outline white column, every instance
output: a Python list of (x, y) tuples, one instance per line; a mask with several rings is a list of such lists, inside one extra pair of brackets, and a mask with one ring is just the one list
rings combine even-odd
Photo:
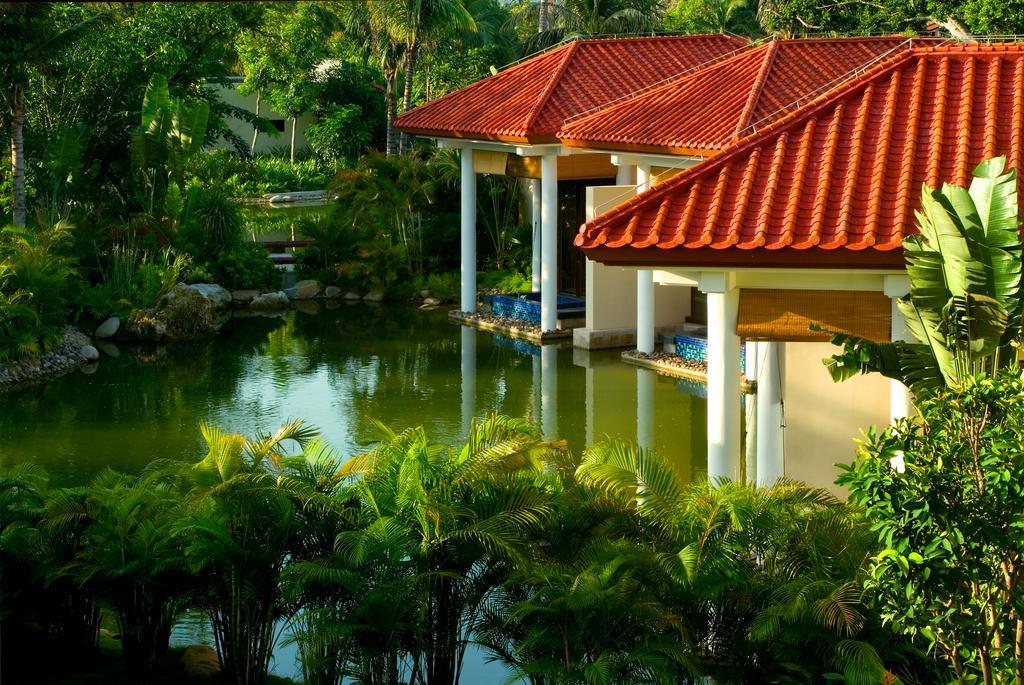
[(558, 438), (558, 427), (557, 414), (558, 410), (557, 393), (557, 348), (553, 345), (546, 345), (541, 348), (541, 381), (542, 385), (541, 404), (542, 436), (547, 440), (553, 440)]
[(462, 148), (461, 153), (461, 298), (460, 305), (463, 312), (476, 313), (476, 272), (477, 268), (476, 251), (476, 177), (474, 169), (472, 148)]
[[(890, 422), (894, 422), (899, 419), (908, 417), (913, 415), (913, 402), (908, 388), (901, 382), (895, 379), (890, 379)], [(897, 304), (898, 298), (894, 297), (891, 300), (891, 340), (896, 341), (912, 341), (912, 336), (908, 328), (904, 317)]]
[(553, 154), (542, 155), (541, 170), (541, 322), (541, 332), (555, 331), (557, 325), (557, 208), (558, 198), (557, 175), (557, 155)]
[(477, 350), (477, 330), (468, 326), (462, 326), (461, 331), (461, 423), (464, 434), (468, 434), (471, 421), (476, 412)]
[[(744, 418), (745, 428), (744, 453), (745, 479), (747, 483), (757, 483), (757, 451), (756, 447), (758, 422), (757, 411), (757, 395), (749, 393), (744, 395)], [(748, 381), (756, 381), (758, 376), (758, 343), (754, 341), (744, 341), (745, 357), (745, 367), (743, 374)]]
[[(654, 353), (656, 341), (654, 316), (655, 296), (653, 277), (653, 270), (643, 269), (637, 272), (637, 351), (648, 354)], [(650, 187), (650, 166), (646, 164), (637, 164), (637, 192), (642, 192)]]
[(541, 288), (541, 257), (542, 253), (541, 236), (541, 179), (530, 179), (530, 193), (532, 216), (532, 259), (531, 268), (532, 290), (537, 293)]
[(640, 447), (653, 450), (655, 441), (654, 397), (656, 374), (652, 369), (636, 368), (637, 386), (637, 442)]
[(758, 486), (772, 486), (780, 477), (785, 476), (783, 422), (783, 406), (782, 383), (784, 343), (771, 341), (758, 343), (759, 353), (757, 380), (757, 477), (756, 482)]
[(630, 164), (618, 164), (616, 171), (616, 185), (623, 186), (629, 185), (630, 186), (634, 185), (633, 174), (633, 166)]
[(736, 333), (738, 300), (738, 291), (732, 288), (728, 274), (712, 274), (710, 278), (702, 277), (702, 288), (707, 294), (708, 344), (707, 357), (707, 408), (708, 476), (711, 481), (720, 478), (738, 479), (740, 474), (740, 404), (741, 398), (739, 365), (740, 339)]
[[(913, 342), (914, 339), (908, 328), (904, 317), (896, 302), (910, 291), (910, 283), (908, 275), (902, 274), (885, 276), (883, 280), (884, 284), (883, 292), (891, 300), (891, 340), (896, 341)], [(890, 379), (890, 421), (912, 416), (914, 412), (913, 402), (908, 388), (898, 380)]]

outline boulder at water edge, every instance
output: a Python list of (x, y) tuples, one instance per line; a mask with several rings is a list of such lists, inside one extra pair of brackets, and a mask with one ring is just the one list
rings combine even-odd
[(364, 295), (363, 300), (367, 302), (379, 302), (383, 301), (384, 297), (383, 292), (379, 291), (372, 291)]
[(227, 308), (232, 303), (232, 295), (228, 290), (217, 284), (193, 284), (186, 287), (196, 292), (208, 300), (215, 309)]
[(241, 290), (236, 290), (231, 292), (232, 303), (239, 306), (248, 306), (254, 299), (260, 295), (260, 291), (251, 289), (243, 289)]
[(360, 294), (350, 291), (344, 295), (344, 299), (348, 301), (357, 301), (362, 299), (362, 296)]
[(203, 645), (189, 645), (183, 652), (180, 662), (185, 675), (191, 678), (210, 677), (218, 674), (222, 671), (217, 653), (213, 648)]
[(324, 297), (329, 299), (333, 299), (337, 298), (341, 296), (341, 290), (336, 286), (329, 286), (324, 289)]
[(250, 308), (257, 311), (274, 311), (283, 309), (289, 307), (289, 298), (283, 291), (267, 293), (258, 296), (251, 301)]
[(127, 325), (128, 333), (137, 338), (147, 340), (178, 339), (195, 337), (217, 332), (224, 319), (216, 314), (230, 302), (230, 293), (218, 286), (222, 294), (212, 288), (202, 288), (181, 284), (177, 284), (162, 297), (153, 308), (137, 310), (130, 316)]
[(121, 323), (120, 319), (117, 317), (110, 317), (100, 324), (96, 329), (94, 333), (94, 336), (99, 339), (108, 339), (113, 337), (119, 330)]
[(315, 280), (303, 280), (298, 282), (293, 286), (282, 291), (291, 299), (296, 300), (303, 300), (312, 299), (319, 295), (321, 288), (319, 283)]
[(87, 361), (95, 361), (99, 359), (100, 354), (96, 347), (89, 345), (84, 345), (79, 350), (80, 356)]

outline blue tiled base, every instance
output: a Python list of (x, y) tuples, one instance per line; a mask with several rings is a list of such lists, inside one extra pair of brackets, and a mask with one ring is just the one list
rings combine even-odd
[(527, 341), (508, 337), (500, 334), (495, 334), (492, 338), (495, 346), (510, 349), (523, 355), (538, 356), (541, 352), (541, 347)]
[[(685, 359), (706, 365), (707, 361), (707, 340), (703, 338), (684, 335), (676, 335), (674, 339), (675, 349), (675, 354)], [(740, 348), (740, 368), (741, 372), (745, 372), (745, 349), (742, 345)]]
[[(531, 293), (526, 295), (517, 296), (509, 295), (495, 295), (490, 298), (491, 311), (496, 315), (505, 318), (525, 321), (540, 326), (541, 318), (540, 293)], [(585, 301), (579, 298), (564, 295), (560, 295), (556, 298), (559, 317), (577, 315), (582, 316), (585, 311)]]

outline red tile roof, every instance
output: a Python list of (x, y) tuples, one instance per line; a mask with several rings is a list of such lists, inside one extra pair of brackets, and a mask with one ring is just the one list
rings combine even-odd
[(747, 134), (755, 127), (762, 127), (783, 116), (794, 102), (835, 87), (875, 61), (901, 50), (910, 50), (912, 41), (901, 37), (805, 39), (771, 41), (597, 111), (570, 119), (559, 131), (558, 136), (564, 143), (573, 146), (689, 154), (713, 154)]
[(746, 43), (738, 38), (721, 35), (701, 35), (577, 40), (539, 55), (452, 93), (402, 114), (395, 122), (396, 127), (410, 133), (443, 137), (467, 137), (515, 142), (556, 142), (555, 134), (567, 118), (708, 63), (746, 47)]
[(968, 183), (972, 169), (985, 158), (1006, 154), (1010, 166), (1021, 170), (1024, 141), (1024, 44), (959, 44), (921, 48), (892, 57), (841, 89), (829, 93), (716, 156), (635, 197), (583, 226), (574, 242), (599, 261), (625, 263), (767, 265), (782, 262), (813, 266), (828, 263), (856, 266), (899, 265), (902, 237), (915, 231), (915, 210), (919, 208), (921, 184)]

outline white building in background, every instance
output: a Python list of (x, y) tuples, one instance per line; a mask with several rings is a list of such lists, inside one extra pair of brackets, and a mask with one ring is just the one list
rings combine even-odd
[[(254, 154), (265, 154), (278, 150), (290, 150), (292, 120), (284, 114), (273, 110), (266, 97), (261, 97), (258, 114), (268, 120), (277, 132), (276, 137), (261, 132), (256, 138), (256, 147), (251, 148), (254, 133), (253, 125), (246, 121), (233, 117), (227, 118), (226, 122), (230, 130), (249, 146)], [(237, 90), (244, 80), (242, 76), (228, 77), (228, 85), (210, 79), (205, 86), (213, 92), (226, 104), (257, 114), (257, 94), (244, 95)], [(305, 150), (309, 145), (304, 133), (306, 128), (317, 120), (312, 113), (306, 112), (295, 119), (295, 135), (296, 151)], [(229, 142), (219, 139), (214, 147), (219, 148), (232, 147)]]

